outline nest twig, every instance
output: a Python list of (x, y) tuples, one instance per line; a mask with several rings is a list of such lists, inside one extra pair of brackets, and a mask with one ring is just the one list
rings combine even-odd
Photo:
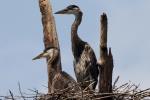
[[(27, 94), (22, 92), (20, 85), (21, 84), (18, 84), (20, 93), (20, 96), (14, 96), (14, 94), (9, 90), (10, 95), (8, 96), (0, 96), (0, 100), (75, 100), (73, 99), (82, 100), (101, 100), (105, 98), (113, 97), (114, 100), (143, 100), (144, 98), (150, 98), (150, 88), (142, 90), (139, 89), (139, 85), (131, 84), (131, 82), (127, 83), (124, 84), (120, 86), (116, 86), (116, 82), (115, 80), (115, 85), (113, 87), (113, 93), (99, 93), (98, 90), (93, 91), (85, 90), (75, 91), (73, 88), (75, 87), (70, 87), (66, 89), (60, 90), (56, 91), (58, 92), (48, 94), (40, 93), (35, 88), (34, 90), (30, 89), (31, 94)], [(145, 99), (147, 100), (149, 99)]]

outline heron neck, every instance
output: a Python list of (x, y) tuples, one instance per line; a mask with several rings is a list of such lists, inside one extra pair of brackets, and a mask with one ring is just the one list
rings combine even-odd
[(79, 52), (80, 45), (82, 42), (82, 41), (78, 35), (77, 32), (78, 34), (77, 30), (78, 32), (78, 28), (82, 20), (82, 14), (83, 16), (82, 12), (79, 12), (79, 13), (75, 15), (75, 20), (72, 25), (71, 30), (71, 36), (72, 48), (73, 54), (75, 58), (77, 58), (79, 54), (78, 52)]
[(72, 39), (73, 41), (74, 39), (76, 39), (74, 40), (79, 39), (78, 34), (77, 35), (78, 28), (81, 22), (82, 18), (82, 12), (79, 12), (79, 13), (75, 15), (75, 20), (72, 25), (71, 29), (71, 33), (72, 37), (71, 35)]

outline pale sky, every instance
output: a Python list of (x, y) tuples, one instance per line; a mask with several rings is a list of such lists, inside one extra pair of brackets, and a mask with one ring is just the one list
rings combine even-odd
[[(149, 40), (150, 34), (150, 19), (150, 0), (55, 0), (51, 0), (53, 8), (53, 12), (55, 12), (66, 7), (67, 5), (75, 4), (79, 6), (83, 12), (83, 19), (78, 32), (80, 37), (84, 40), (88, 42), (93, 48), (96, 54), (97, 58), (99, 58), (99, 43), (100, 21), (100, 15), (104, 12), (106, 12), (108, 19), (108, 46), (112, 48), (112, 51), (114, 59), (114, 65), (113, 80), (119, 75), (120, 77), (119, 84), (122, 84), (126, 82), (130, 81), (136, 84), (140, 84), (142, 89), (150, 87), (150, 72), (149, 74), (150, 68), (150, 38)], [(35, 88), (42, 92), (48, 90), (43, 86), (47, 86), (47, 68), (46, 64), (45, 59), (42, 60), (32, 61), (33, 56), (34, 57), (44, 49), (43, 40), (43, 30), (41, 22), (41, 16), (38, 4), (38, 0), (0, 0), (0, 36), (0, 48), (1, 46), (0, 55), (0, 95), (7, 95), (9, 94), (8, 90), (10, 89), (15, 94), (19, 94), (17, 83), (20, 82), (22, 89), (22, 91), (29, 92), (28, 89), (33, 89)], [(62, 62), (62, 66), (65, 71), (74, 77), (73, 64), (73, 58), (71, 48), (71, 42), (70, 33), (71, 25), (75, 17), (71, 15), (54, 15), (56, 23), (59, 39), (61, 50)]]

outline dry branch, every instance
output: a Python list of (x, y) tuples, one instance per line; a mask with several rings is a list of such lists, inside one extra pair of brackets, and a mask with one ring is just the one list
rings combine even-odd
[[(45, 49), (49, 47), (57, 47), (60, 51), (59, 47), (59, 43), (57, 35), (55, 22), (52, 11), (52, 8), (50, 4), (49, 0), (39, 0), (39, 5), (42, 16), (43, 31), (44, 35), (44, 41)], [(52, 81), (57, 71), (58, 71), (62, 70), (61, 65), (61, 61), (60, 54), (59, 52), (59, 57), (56, 64), (54, 65), (49, 64), (47, 63), (48, 75), (48, 93), (50, 93), (51, 89)], [(47, 58), (47, 61), (48, 61), (49, 58)]]
[(16, 100), (14, 98), (13, 92), (12, 94), (11, 90), (9, 90), (10, 95), (12, 100)]
[[(101, 16), (101, 27), (100, 42), (100, 62), (99, 60), (100, 64), (100, 75), (99, 79), (100, 77), (99, 82), (99, 92), (102, 93), (112, 93), (112, 81), (113, 65), (113, 57), (111, 52), (111, 48), (109, 48), (109, 52), (108, 53), (107, 44), (107, 16), (104, 12)], [(106, 100), (111, 100), (111, 98), (107, 99), (103, 99)]]
[(110, 47), (109, 49), (109, 53), (107, 47), (107, 17), (105, 13), (104, 12), (102, 16), (101, 14), (101, 27), (100, 42), (100, 63), (101, 67), (100, 68), (100, 76), (99, 87), (99, 91), (102, 93), (112, 93), (112, 80), (113, 64), (113, 59)]
[(24, 96), (23, 95), (21, 88), (20, 83), (18, 83), (19, 91), (20, 94), (23, 100), (26, 100)]

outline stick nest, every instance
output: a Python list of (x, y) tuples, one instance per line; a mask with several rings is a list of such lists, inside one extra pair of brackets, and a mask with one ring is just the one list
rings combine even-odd
[[(111, 100), (150, 100), (150, 88), (146, 89), (143, 90), (139, 89), (139, 85), (132, 84), (131, 82), (126, 83), (120, 86), (116, 86), (116, 81), (113, 86), (113, 93), (99, 93), (98, 90), (92, 91), (80, 90), (82, 91), (76, 91), (70, 88), (69, 89), (59, 90), (55, 93), (48, 94), (40, 93), (39, 94), (38, 90), (33, 90), (29, 89), (31, 93), (30, 94), (24, 93), (21, 90), (20, 85), (19, 83), (19, 88), (20, 96), (14, 96), (12, 92), (9, 90), (10, 95), (8, 96), (0, 96), (0, 100), (105, 100), (105, 98), (112, 98)], [(110, 99), (106, 99), (108, 100)]]

